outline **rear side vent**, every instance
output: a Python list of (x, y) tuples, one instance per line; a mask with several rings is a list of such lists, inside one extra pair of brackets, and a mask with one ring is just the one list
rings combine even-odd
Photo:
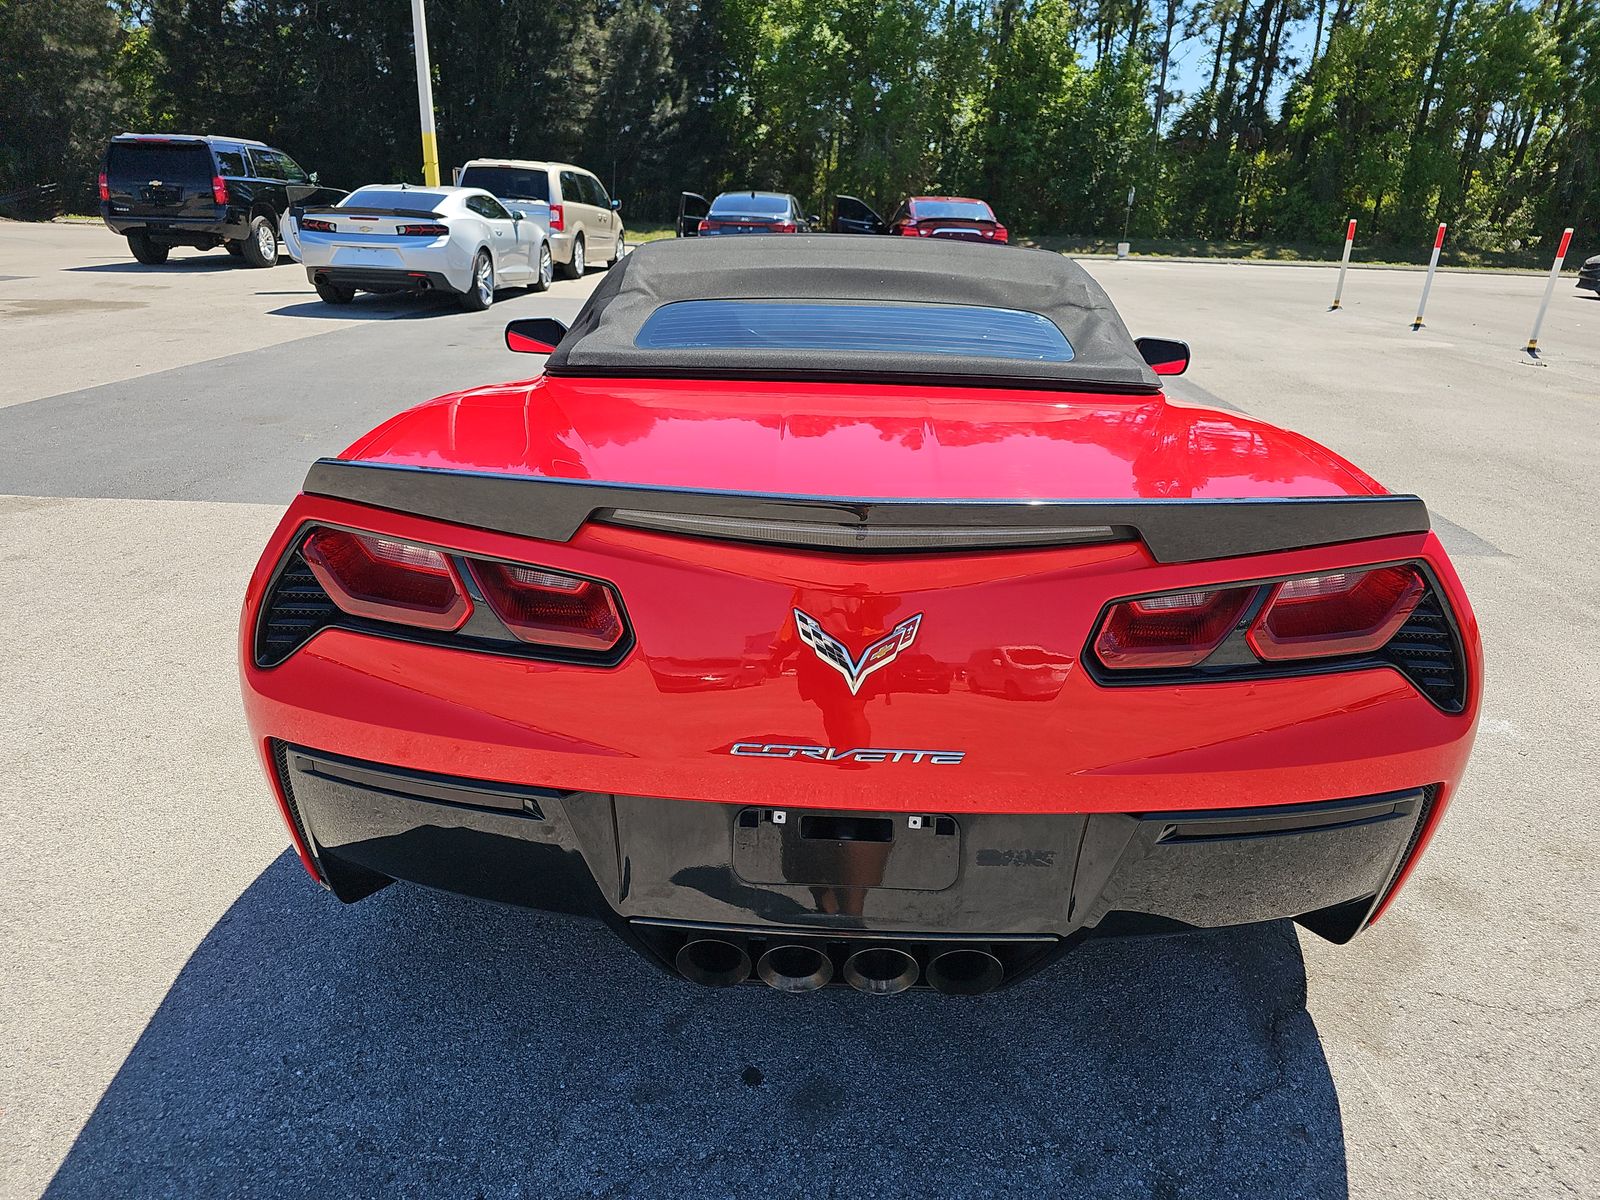
[(336, 622), (340, 616), (339, 610), (318, 582), (297, 548), (289, 557), (270, 589), (262, 610), (256, 631), (255, 657), (259, 666), (274, 666), (281, 662), (321, 629)]
[(1382, 651), (1383, 657), (1402, 672), (1439, 707), (1450, 712), (1460, 712), (1465, 706), (1466, 673), (1460, 639), (1445, 612), (1434, 588), (1430, 587), (1411, 615)]

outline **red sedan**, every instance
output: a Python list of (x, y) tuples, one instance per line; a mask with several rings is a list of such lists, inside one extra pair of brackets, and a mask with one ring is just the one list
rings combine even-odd
[(970, 198), (931, 196), (914, 196), (904, 200), (887, 222), (862, 201), (855, 197), (839, 196), (835, 198), (835, 216), (831, 231), (838, 233), (870, 233), (912, 237), (930, 237), (974, 242), (1007, 243), (1009, 238), (1006, 227), (1000, 224), (988, 202)]
[(615, 266), (568, 330), (550, 319), (512, 323), (510, 348), (551, 354), (540, 377), (445, 396), (400, 414), (313, 469), (263, 554), (247, 594), (240, 641), (247, 718), (295, 846), (311, 878), (348, 902), (401, 879), (527, 906), (596, 915), (655, 963), (705, 985), (757, 980), (796, 993), (839, 982), (879, 995), (917, 986), (970, 995), (1020, 979), (1087, 938), (1290, 918), (1339, 943), (1378, 920), (1425, 850), (1465, 769), (1479, 708), (1482, 660), (1474, 614), (1423, 507), (1306, 438), (1236, 414), (1169, 404), (1159, 382), (1188, 363), (1183, 343), (1131, 338), (1100, 288), (1074, 263), (1043, 252), (803, 236), (652, 243)]

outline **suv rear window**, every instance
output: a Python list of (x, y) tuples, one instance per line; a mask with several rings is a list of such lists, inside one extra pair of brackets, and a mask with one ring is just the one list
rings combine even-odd
[(110, 178), (144, 182), (158, 179), (168, 183), (209, 183), (213, 173), (211, 152), (206, 145), (198, 143), (113, 143), (108, 148), (106, 170)]
[(549, 201), (548, 171), (504, 166), (471, 166), (464, 170), (459, 182), (459, 186), (479, 188), (503, 199)]
[(871, 351), (1051, 362), (1071, 362), (1075, 353), (1057, 325), (1039, 314), (999, 308), (941, 304), (871, 304), (797, 301), (693, 300), (665, 304), (650, 315), (635, 338), (636, 347), (658, 349), (816, 350), (820, 352)]

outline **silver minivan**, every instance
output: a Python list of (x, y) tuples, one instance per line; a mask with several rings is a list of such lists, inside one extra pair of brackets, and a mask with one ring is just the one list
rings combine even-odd
[(596, 175), (575, 165), (557, 162), (481, 158), (470, 161), (455, 171), (455, 181), (459, 186), (481, 188), (514, 209), (519, 200), (549, 204), (549, 243), (556, 268), (567, 278), (580, 278), (589, 266), (616, 263), (626, 252), (625, 232), (618, 201), (611, 199)]

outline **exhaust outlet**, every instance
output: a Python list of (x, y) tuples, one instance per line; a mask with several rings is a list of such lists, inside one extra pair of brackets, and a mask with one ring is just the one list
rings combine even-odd
[(1003, 981), (1004, 967), (996, 956), (984, 950), (964, 948), (944, 952), (933, 958), (927, 967), (927, 980), (930, 986), (943, 994), (967, 996), (982, 994), (994, 990)]
[(833, 965), (827, 954), (812, 946), (797, 944), (781, 944), (772, 947), (762, 954), (756, 965), (757, 974), (764, 982), (778, 991), (794, 994), (810, 992), (826, 986), (833, 977)]
[(905, 951), (888, 947), (874, 947), (856, 952), (846, 960), (843, 971), (846, 981), (856, 990), (875, 995), (890, 995), (900, 993), (914, 985), (919, 975), (919, 967), (915, 958)]
[(733, 943), (720, 939), (709, 938), (689, 941), (677, 952), (675, 964), (680, 973), (689, 981), (709, 987), (725, 987), (743, 983), (751, 974), (751, 961), (745, 950)]

